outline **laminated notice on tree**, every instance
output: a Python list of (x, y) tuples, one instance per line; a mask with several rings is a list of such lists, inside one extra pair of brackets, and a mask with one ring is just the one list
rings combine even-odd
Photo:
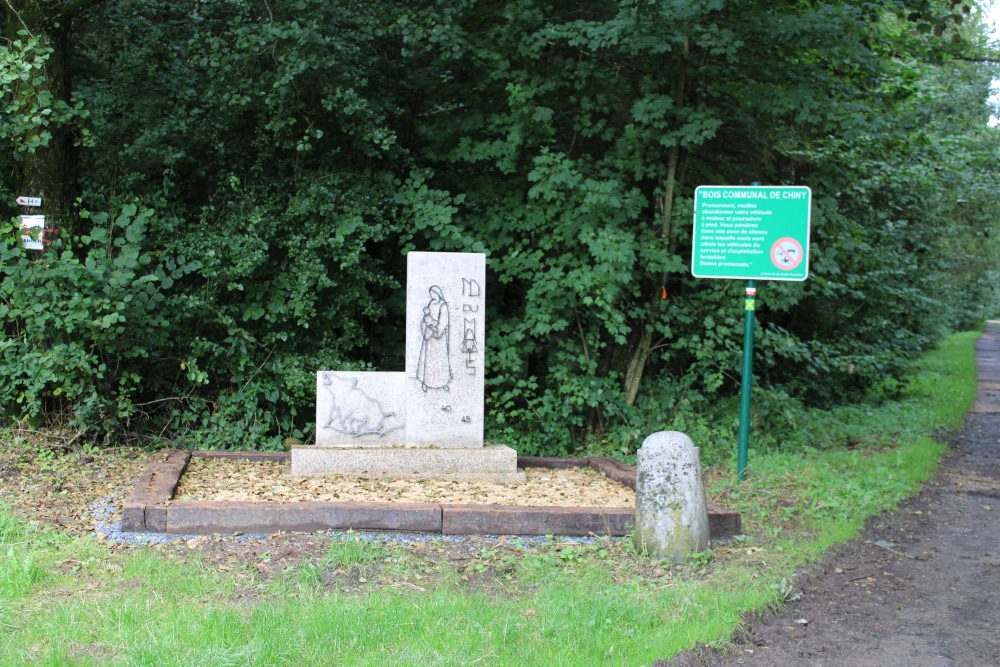
[(22, 215), (20, 218), (20, 233), (23, 247), (28, 250), (43, 250), (44, 246), (43, 241), (43, 233), (45, 222), (45, 215)]

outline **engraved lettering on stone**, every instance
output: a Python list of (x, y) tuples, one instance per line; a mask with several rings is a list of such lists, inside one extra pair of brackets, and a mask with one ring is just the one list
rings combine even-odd
[(478, 348), (476, 334), (476, 319), (464, 318), (463, 336), (461, 350), (466, 356), (466, 362), (467, 374), (471, 375), (475, 375), (476, 369), (476, 361), (474, 357), (478, 352)]
[(463, 296), (473, 297), (477, 297), (481, 296), (481, 289), (477, 280), (474, 279), (462, 278), (463, 288)]

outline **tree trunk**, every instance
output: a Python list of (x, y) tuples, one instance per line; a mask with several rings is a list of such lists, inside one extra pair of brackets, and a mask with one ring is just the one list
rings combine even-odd
[(652, 331), (647, 327), (643, 332), (627, 366), (623, 384), (626, 397), (626, 405), (632, 406), (636, 400), (642, 375), (652, 347)]
[[(649, 321), (641, 323), (642, 331), (635, 339), (623, 379), (623, 389), (625, 393), (627, 406), (634, 405), (652, 346), (652, 333), (651, 322), (655, 316), (666, 293), (667, 272), (661, 272), (658, 283), (653, 285), (649, 299)], [(672, 213), (678, 166), (680, 159), (680, 145), (676, 141), (669, 151), (667, 171), (661, 201), (661, 221), (659, 233), (663, 243), (663, 252), (670, 253), (672, 249)], [(686, 83), (685, 80), (687, 48), (681, 57), (678, 77), (675, 83), (674, 100), (676, 109), (681, 109), (684, 105)]]
[[(39, 133), (44, 129), (52, 134), (48, 142), (30, 151), (18, 152), (15, 161), (15, 196), (41, 197), (42, 207), (32, 212), (46, 215), (46, 227), (59, 229), (64, 238), (72, 236), (76, 231), (76, 219), (75, 202), (78, 195), (78, 158), (76, 145), (76, 128), (71, 123), (53, 121), (45, 128), (36, 128)], [(63, 2), (55, 0), (7, 0), (4, 4), (4, 38), (11, 41), (28, 37), (40, 36), (44, 45), (52, 49), (44, 69), (44, 82), (33, 87), (33, 95), (49, 92), (53, 101), (71, 105), (72, 89), (70, 61), (72, 20), (80, 12), (101, 0), (79, 0), (75, 2)], [(33, 82), (27, 81), (17, 85), (31, 86)]]
[[(643, 325), (642, 331), (633, 347), (623, 380), (623, 387), (626, 397), (626, 405), (630, 406), (634, 405), (652, 346), (652, 330), (649, 323)], [(664, 242), (664, 252), (670, 252), (671, 225), (673, 197), (679, 154), (679, 147), (675, 145), (670, 152), (667, 177), (661, 202), (662, 210), (662, 220), (660, 234)], [(659, 308), (665, 289), (667, 274), (662, 272), (659, 278), (658, 285), (654, 285), (650, 299), (648, 311), (651, 320)]]

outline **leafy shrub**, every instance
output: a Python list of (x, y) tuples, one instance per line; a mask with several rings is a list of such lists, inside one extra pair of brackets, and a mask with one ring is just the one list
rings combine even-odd
[(90, 234), (79, 239), (75, 254), (57, 241), (43, 254), (32, 260), (22, 249), (13, 224), (2, 226), (3, 245), (0, 249), (0, 315), (6, 337), (0, 343), (0, 372), (6, 379), (0, 387), (0, 404), (7, 411), (39, 422), (106, 434), (142, 414), (142, 396), (154, 395), (167, 383), (187, 384), (177, 359), (168, 359), (163, 353), (171, 348), (168, 295), (174, 283), (197, 267), (195, 262), (159, 256), (143, 247), (153, 212), (128, 204), (114, 220), (104, 213), (93, 215)]

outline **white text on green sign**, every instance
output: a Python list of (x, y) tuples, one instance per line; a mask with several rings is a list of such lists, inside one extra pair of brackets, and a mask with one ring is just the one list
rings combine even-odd
[(811, 190), (804, 186), (701, 186), (695, 190), (695, 201), (692, 264), (692, 275), (702, 278), (759, 279), (794, 281), (802, 281), (807, 278), (810, 228)]

